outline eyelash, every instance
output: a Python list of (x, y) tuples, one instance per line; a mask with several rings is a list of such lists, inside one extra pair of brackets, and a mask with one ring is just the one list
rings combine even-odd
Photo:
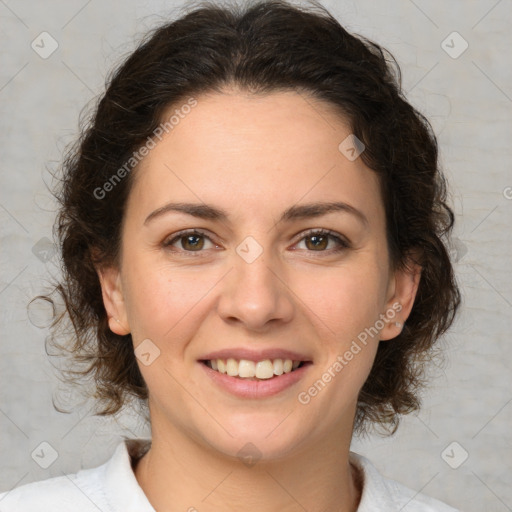
[[(306, 250), (309, 252), (313, 253), (317, 252), (321, 254), (336, 254), (350, 248), (351, 246), (349, 242), (343, 239), (335, 232), (325, 229), (320, 228), (318, 229), (311, 229), (305, 232), (296, 244), (297, 244), (303, 240), (314, 235), (319, 236), (327, 236), (336, 241), (338, 247), (334, 249), (320, 251)], [(178, 233), (171, 239), (167, 239), (161, 244), (165, 248), (169, 248), (177, 241), (188, 236), (202, 236), (214, 243), (208, 235), (200, 230), (194, 229), (190, 230), (185, 230)], [(186, 254), (186, 257), (199, 257), (203, 256), (203, 250), (195, 251), (188, 251), (183, 249), (178, 251), (174, 250), (171, 252)], [(313, 257), (321, 257), (320, 255)]]

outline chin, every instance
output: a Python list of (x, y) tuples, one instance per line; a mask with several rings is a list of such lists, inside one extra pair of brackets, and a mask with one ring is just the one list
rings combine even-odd
[(222, 425), (226, 430), (219, 426), (213, 430), (210, 425), (204, 427), (202, 438), (212, 448), (226, 456), (239, 459), (247, 465), (257, 461), (270, 461), (280, 459), (290, 455), (301, 446), (309, 436), (297, 422), (298, 415), (292, 414), (287, 418), (288, 412), (262, 415), (261, 410), (253, 413), (239, 414), (228, 421), (223, 422)]

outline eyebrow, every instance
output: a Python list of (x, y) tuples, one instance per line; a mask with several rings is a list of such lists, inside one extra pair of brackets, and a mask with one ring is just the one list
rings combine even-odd
[[(285, 210), (282, 214), (278, 222), (289, 222), (295, 220), (318, 217), (335, 212), (343, 212), (351, 214), (367, 227), (369, 224), (368, 220), (364, 213), (349, 204), (342, 202), (316, 202), (300, 205), (295, 205)], [(148, 215), (143, 223), (146, 225), (151, 221), (168, 213), (173, 212), (183, 213), (188, 215), (207, 220), (211, 220), (224, 222), (228, 221), (228, 214), (225, 210), (203, 203), (178, 203), (169, 203), (155, 210)]]

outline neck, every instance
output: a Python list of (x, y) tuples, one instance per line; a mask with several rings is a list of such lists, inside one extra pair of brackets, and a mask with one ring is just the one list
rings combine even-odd
[(134, 471), (137, 480), (155, 510), (179, 510), (209, 512), (221, 512), (239, 509), (248, 512), (259, 512), (263, 510), (271, 512), (356, 512), (361, 492), (360, 476), (349, 460), (350, 435), (347, 439), (324, 439), (285, 458), (244, 463), (239, 460), (219, 455), (218, 451), (200, 444), (189, 436), (174, 432), (172, 436), (160, 434), (159, 429), (152, 425), (152, 447), (137, 464)]

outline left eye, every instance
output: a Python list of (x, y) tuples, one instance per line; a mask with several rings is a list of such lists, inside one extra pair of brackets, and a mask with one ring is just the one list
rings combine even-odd
[[(326, 248), (328, 250), (329, 240), (335, 240), (335, 245), (334, 252), (348, 248), (350, 245), (338, 236), (329, 231), (321, 230), (311, 231), (304, 236), (299, 242), (305, 241), (306, 249), (311, 250), (314, 252), (324, 252)], [(310, 241), (308, 244), (308, 240)]]

